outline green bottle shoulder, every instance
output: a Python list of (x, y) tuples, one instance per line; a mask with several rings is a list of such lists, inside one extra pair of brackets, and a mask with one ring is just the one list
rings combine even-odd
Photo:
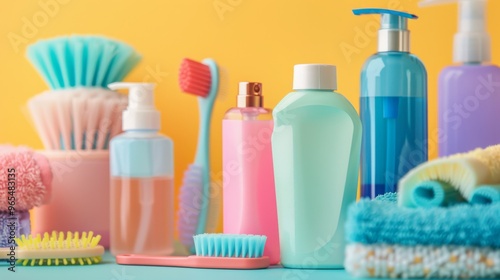
[(328, 91), (306, 90), (302, 91), (295, 91), (288, 94), (280, 101), (273, 111), (273, 115), (277, 116), (277, 115), (295, 110), (309, 107), (312, 111), (316, 106), (327, 106), (332, 108), (332, 110), (344, 110), (355, 122), (359, 121), (359, 117), (354, 107), (345, 96), (337, 92)]

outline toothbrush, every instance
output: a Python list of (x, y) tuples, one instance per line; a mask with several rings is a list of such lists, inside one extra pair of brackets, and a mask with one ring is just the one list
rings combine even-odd
[(139, 255), (120, 255), (116, 256), (116, 263), (124, 265), (168, 266), (177, 267), (203, 268), (226, 269), (256, 269), (267, 268), (269, 265), (269, 258), (263, 255), (265, 244), (268, 237), (259, 235), (238, 235), (216, 234), (201, 234), (193, 237), (195, 246), (196, 255), (185, 257), (172, 257)]
[[(83, 232), (80, 237), (78, 232), (73, 233), (68, 231), (66, 235), (62, 232), (53, 231), (52, 234), (45, 233), (42, 238), (40, 234), (34, 236), (30, 235), (26, 237), (25, 235), (15, 239), (17, 244), (19, 245), (16, 249), (16, 253), (17, 263), (24, 266), (45, 265), (66, 265), (70, 264), (89, 265), (96, 264), (100, 262), (104, 253), (104, 248), (98, 244), (101, 238), (100, 235), (94, 236), (92, 231), (88, 232)], [(6, 256), (11, 252), (11, 248), (0, 248), (0, 254), (2, 258)]]
[(180, 240), (191, 252), (193, 249), (193, 236), (205, 232), (207, 227), (207, 223), (210, 200), (209, 195), (210, 180), (209, 155), (209, 132), (211, 115), (214, 103), (218, 92), (219, 80), (218, 65), (211, 59), (206, 59), (201, 63), (188, 59), (184, 59), (181, 64), (179, 75), (179, 83), (182, 91), (193, 94), (198, 96), (199, 110), (200, 120), (197, 149), (194, 163), (190, 165), (184, 174), (183, 184), (180, 191), (180, 206), (178, 214), (178, 225)]

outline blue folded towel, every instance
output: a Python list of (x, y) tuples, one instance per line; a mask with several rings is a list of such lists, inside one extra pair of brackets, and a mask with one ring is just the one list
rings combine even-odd
[(11, 229), (15, 237), (19, 237), (24, 234), (26, 236), (30, 234), (30, 216), (28, 211), (22, 211), (16, 212), (14, 216), (11, 216), (9, 212), (0, 212), (0, 248), (13, 246), (14, 244), (9, 243), (11, 235)]
[(392, 244), (412, 246), (417, 245), (455, 245), (500, 248), (500, 203), (485, 205), (460, 204), (446, 208), (438, 207), (429, 209), (423, 208), (409, 208), (396, 206), (397, 195), (393, 193), (374, 200), (363, 199), (350, 207), (346, 224), (346, 237), (349, 242), (367, 244)]

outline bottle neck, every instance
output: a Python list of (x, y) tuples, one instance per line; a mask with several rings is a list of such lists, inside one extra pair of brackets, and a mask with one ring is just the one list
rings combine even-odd
[(391, 51), (400, 52), (410, 52), (410, 33), (408, 30), (394, 29), (382, 29), (378, 31), (378, 52), (387, 52)]
[(130, 130), (125, 130), (124, 133), (129, 134), (156, 134), (160, 131), (159, 130), (151, 129), (128, 129)]
[(247, 108), (251, 107), (258, 108), (262, 108), (263, 106), (263, 96), (258, 96), (242, 95), (238, 95), (237, 98), (237, 107), (240, 108)]
[(461, 64), (468, 66), (480, 66), (484, 64), (483, 62), (464, 62)]

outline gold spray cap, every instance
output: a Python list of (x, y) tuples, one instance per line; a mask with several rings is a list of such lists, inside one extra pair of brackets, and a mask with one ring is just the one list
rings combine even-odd
[(257, 82), (239, 82), (239, 93), (237, 97), (237, 107), (263, 107), (262, 84)]

